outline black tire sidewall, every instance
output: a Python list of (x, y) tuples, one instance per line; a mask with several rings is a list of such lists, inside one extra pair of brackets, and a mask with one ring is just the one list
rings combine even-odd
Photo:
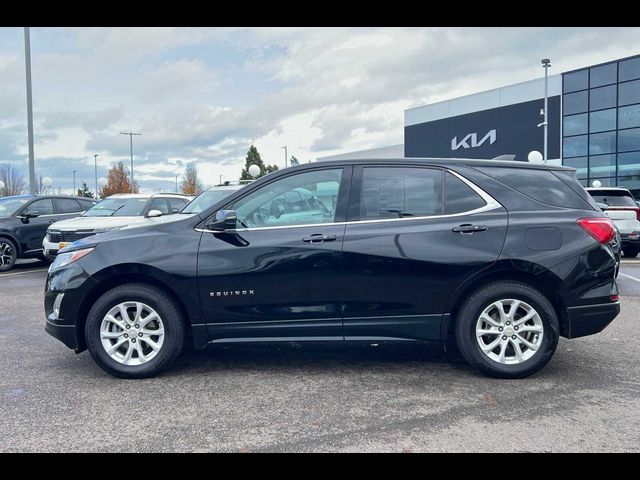
[[(521, 378), (531, 375), (545, 366), (554, 354), (559, 340), (559, 324), (555, 310), (551, 304), (544, 295), (532, 287), (523, 283), (506, 281), (490, 284), (474, 293), (465, 303), (460, 310), (456, 324), (456, 341), (463, 356), (472, 366), (489, 375), (501, 378)], [(544, 333), (541, 346), (531, 358), (519, 365), (504, 365), (492, 360), (482, 352), (476, 339), (475, 330), (477, 320), (484, 309), (496, 300), (512, 298), (526, 302), (538, 312), (543, 323)]]
[(640, 247), (634, 246), (630, 246), (632, 247), (623, 247), (622, 250), (623, 253), (626, 258), (635, 258), (638, 254), (640, 250)]
[[(185, 336), (183, 319), (180, 310), (172, 299), (163, 291), (154, 287), (140, 284), (129, 284), (120, 286), (108, 291), (97, 300), (88, 314), (85, 329), (85, 339), (87, 347), (92, 357), (100, 367), (112, 375), (122, 378), (144, 378), (157, 375), (172, 363), (182, 350)], [(159, 315), (163, 323), (165, 334), (164, 341), (160, 351), (153, 359), (143, 365), (135, 366), (127, 366), (119, 363), (111, 358), (103, 348), (100, 337), (100, 325), (107, 312), (117, 304), (129, 301), (138, 301), (146, 304), (153, 308)]]
[(6, 272), (11, 270), (14, 266), (17, 259), (17, 247), (14, 242), (10, 239), (5, 237), (0, 237), (0, 242), (4, 243), (8, 243), (11, 247), (13, 253), (13, 257), (10, 264), (7, 266), (0, 266), (0, 272)]

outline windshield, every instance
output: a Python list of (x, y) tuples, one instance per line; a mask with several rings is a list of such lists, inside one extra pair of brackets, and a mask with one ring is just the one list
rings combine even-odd
[(603, 203), (609, 206), (614, 206), (637, 207), (634, 199), (629, 193), (621, 191), (609, 190), (611, 191), (607, 191), (589, 192), (595, 201), (599, 203)]
[(14, 214), (24, 205), (32, 199), (30, 198), (8, 198), (0, 198), (0, 216), (10, 216)]
[(180, 213), (185, 214), (201, 213), (203, 211), (207, 209), (236, 191), (236, 189), (225, 189), (223, 190), (208, 190), (203, 192), (186, 206)]
[(149, 200), (148, 198), (108, 198), (103, 200), (85, 212), (82, 216), (89, 217), (108, 217), (131, 216), (142, 216), (146, 205)]

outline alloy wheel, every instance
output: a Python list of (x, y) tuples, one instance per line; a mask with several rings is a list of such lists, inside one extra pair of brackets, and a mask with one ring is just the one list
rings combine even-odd
[(544, 328), (541, 317), (533, 307), (522, 300), (512, 299), (502, 299), (494, 302), (484, 309), (476, 323), (475, 333), (478, 344), (482, 352), (493, 361), (502, 364), (513, 365), (520, 364), (530, 359), (540, 348), (544, 334)]
[(121, 303), (111, 308), (103, 318), (100, 328), (100, 337), (102, 345), (105, 351), (112, 359), (121, 364), (129, 366), (135, 366), (145, 364), (154, 358), (161, 350), (165, 336), (164, 325), (158, 313), (150, 306), (141, 302), (130, 301)]

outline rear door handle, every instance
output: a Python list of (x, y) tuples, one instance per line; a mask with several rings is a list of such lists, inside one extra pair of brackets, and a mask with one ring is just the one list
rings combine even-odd
[(471, 233), (485, 231), (489, 228), (485, 225), (478, 225), (464, 224), (459, 226), (452, 229), (453, 232), (460, 233), (473, 234)]
[(328, 234), (330, 235), (324, 234), (314, 234), (303, 238), (303, 241), (309, 243), (315, 244), (316, 243), (321, 243), (331, 241), (335, 241), (337, 237), (335, 236), (337, 235)]

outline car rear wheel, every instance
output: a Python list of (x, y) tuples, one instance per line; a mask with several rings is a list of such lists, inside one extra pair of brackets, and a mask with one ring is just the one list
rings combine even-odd
[(17, 251), (16, 247), (12, 241), (6, 238), (0, 238), (0, 272), (10, 271), (13, 267), (17, 258)]
[(115, 288), (102, 295), (90, 310), (86, 323), (85, 336), (88, 350), (98, 365), (112, 375), (123, 378), (144, 378), (156, 375), (168, 367), (182, 351), (185, 339), (185, 324), (182, 313), (173, 299), (162, 290), (146, 284), (127, 284)]
[(474, 292), (464, 303), (457, 316), (456, 325), (456, 341), (460, 351), (470, 365), (491, 376), (502, 378), (520, 378), (528, 376), (543, 368), (554, 354), (559, 338), (559, 325), (555, 309), (541, 292), (524, 283), (509, 281), (503, 281), (488, 285)]
[(625, 257), (630, 258), (635, 258), (638, 254), (640, 252), (640, 248), (634, 246), (632, 247), (624, 247), (622, 250)]

